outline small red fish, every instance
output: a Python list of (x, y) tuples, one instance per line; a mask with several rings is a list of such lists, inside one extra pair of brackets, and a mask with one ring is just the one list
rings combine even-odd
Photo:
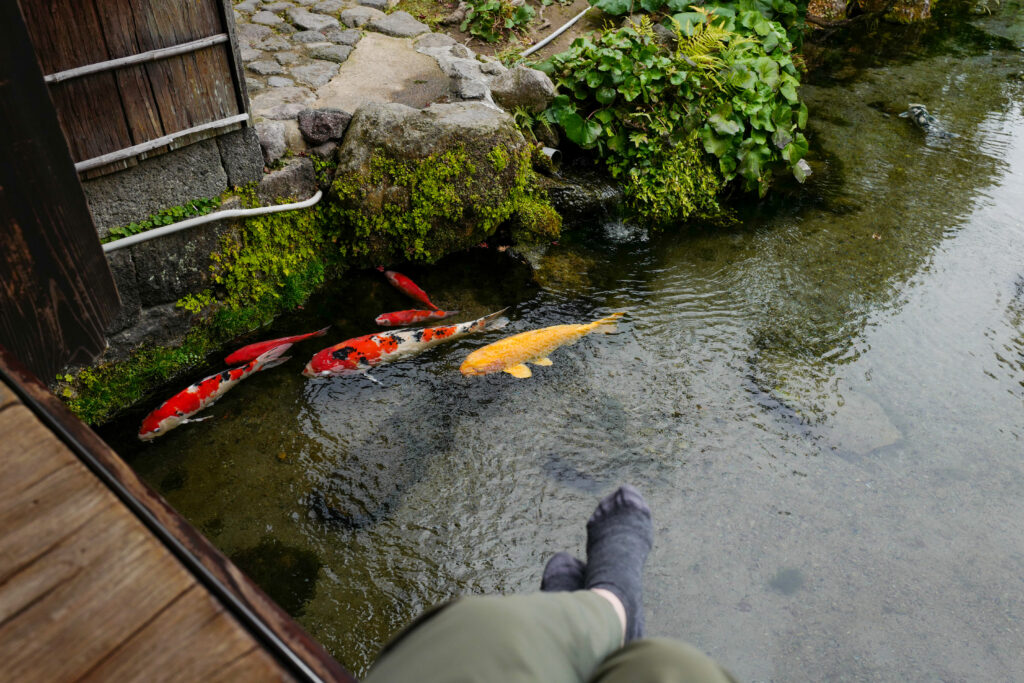
[(399, 330), (366, 335), (350, 339), (319, 351), (306, 366), (302, 374), (308, 377), (346, 374), (364, 371), (377, 364), (422, 351), (437, 344), (487, 329), (497, 329), (508, 323), (507, 319), (502, 317), (504, 310), (497, 312), (473, 321), (458, 324), (418, 329)]
[(145, 441), (154, 439), (182, 424), (204, 420), (208, 418), (188, 419), (193, 415), (212, 404), (241, 381), (253, 373), (280, 365), (290, 358), (281, 356), (292, 344), (286, 343), (271, 349), (243, 366), (230, 369), (208, 377), (178, 393), (166, 401), (144, 418), (138, 434), (139, 439)]
[(406, 276), (394, 271), (384, 271), (385, 276), (394, 287), (414, 300), (423, 304), (434, 310), (439, 310), (438, 307), (431, 302), (427, 293)]
[(252, 344), (245, 346), (229, 355), (225, 359), (226, 364), (231, 365), (249, 362), (269, 350), (285, 344), (292, 344), (300, 342), (309, 338), (325, 336), (329, 328), (329, 326), (317, 331), (309, 333), (276, 339)]
[(460, 311), (424, 310), (405, 310), (382, 314), (375, 319), (376, 323), (381, 326), (401, 326), (414, 324), (429, 320), (440, 320), (457, 314)]

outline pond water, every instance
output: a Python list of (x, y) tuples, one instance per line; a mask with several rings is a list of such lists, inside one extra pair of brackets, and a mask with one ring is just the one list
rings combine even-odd
[[(655, 512), (656, 540), (646, 573), (647, 630), (692, 641), (745, 680), (1024, 680), (1024, 113), (1020, 27), (1008, 24), (1021, 3), (1007, 0), (994, 17), (976, 20), (992, 33), (944, 19), (820, 56), (826, 65), (803, 91), (810, 108), (814, 177), (803, 188), (784, 188), (768, 202), (742, 209), (737, 226), (651, 235), (614, 221), (600, 221), (537, 258), (537, 276), (507, 252), (480, 248), (428, 268), (402, 268), (444, 307), (462, 309), (465, 320), (510, 305), (508, 330), (465, 339), (374, 371), (380, 386), (359, 377), (306, 381), (298, 372), (318, 348), (373, 330), (373, 316), (409, 305), (375, 273), (356, 273), (302, 311), (252, 338), (268, 338), (333, 325), (329, 336), (295, 346), (290, 364), (250, 378), (208, 412), (214, 419), (180, 428), (149, 446), (132, 441), (140, 413), (109, 425), (101, 432), (161, 494), (257, 580), (349, 669), (362, 673), (389, 635), (424, 607), (457, 594), (534, 590), (546, 557), (562, 548), (583, 555), (585, 521), (599, 496), (625, 481), (641, 487)], [(471, 350), (510, 333), (560, 323), (585, 322), (619, 309), (628, 313), (617, 335), (594, 335), (556, 352), (531, 378), (461, 376), (457, 367)], [(957, 138), (929, 140), (898, 114), (910, 102), (923, 102)]]

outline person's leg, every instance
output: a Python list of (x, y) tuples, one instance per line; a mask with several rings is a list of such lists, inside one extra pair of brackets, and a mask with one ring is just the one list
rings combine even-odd
[(655, 638), (636, 640), (610, 655), (591, 676), (587, 683), (736, 683), (734, 678), (706, 655), (686, 643), (667, 639)]
[(608, 600), (591, 591), (575, 591), (503, 596), (481, 596), (459, 599), (404, 634), (379, 658), (365, 679), (366, 683), (411, 681), (417, 683), (448, 682), (520, 682), (581, 683), (611, 653), (622, 644), (622, 624)]

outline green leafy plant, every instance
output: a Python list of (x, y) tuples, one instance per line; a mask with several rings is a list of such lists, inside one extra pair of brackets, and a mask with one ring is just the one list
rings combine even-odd
[[(807, 150), (807, 141), (799, 131), (805, 124), (807, 111), (797, 98), (798, 73), (789, 54), (790, 45), (784, 32), (772, 25), (774, 49), (770, 56), (759, 38), (734, 31), (714, 13), (697, 8), (704, 20), (684, 28), (673, 22), (675, 41), (660, 43), (647, 16), (622, 28), (576, 39), (568, 50), (536, 65), (555, 80), (561, 92), (542, 116), (563, 128), (568, 139), (586, 149), (596, 149), (614, 176), (624, 178), (631, 203), (642, 216), (658, 222), (713, 212), (717, 209), (716, 195), (725, 183), (739, 176), (747, 188), (766, 193), (774, 169), (795, 166)], [(765, 19), (757, 12), (736, 18), (757, 27)]]
[[(758, 22), (755, 30), (749, 19), (738, 24), (734, 21), (739, 15), (750, 12), (756, 13), (764, 20), (780, 26), (791, 44), (799, 44), (802, 35), (803, 21), (807, 3), (802, 1), (799, 5), (789, 0), (590, 0), (590, 4), (613, 16), (621, 16), (641, 12), (650, 13), (655, 21), (663, 21), (664, 25), (671, 28), (670, 17), (687, 34), (693, 26), (703, 23), (709, 14), (724, 20), (723, 27), (730, 31), (745, 35), (752, 31), (767, 39), (770, 30), (768, 25)], [(763, 44), (769, 53), (774, 47), (770, 38)]]
[(217, 209), (221, 203), (221, 197), (212, 197), (193, 200), (179, 206), (170, 207), (150, 216), (146, 219), (110, 229), (108, 235), (100, 241), (108, 242), (144, 232), (154, 228), (168, 225), (198, 216), (205, 215)]
[(523, 34), (525, 28), (535, 15), (533, 8), (526, 4), (516, 5), (509, 0), (469, 0), (469, 8), (461, 24), (460, 29), (491, 43), (504, 39), (516, 34)]

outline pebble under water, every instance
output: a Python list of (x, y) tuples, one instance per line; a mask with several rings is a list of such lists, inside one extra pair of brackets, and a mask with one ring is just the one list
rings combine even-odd
[[(654, 510), (656, 537), (645, 577), (648, 632), (692, 641), (743, 680), (1024, 680), (1024, 145), (1024, 84), (1018, 0), (1005, 0), (1002, 13), (944, 35), (919, 37), (909, 28), (897, 55), (837, 56), (806, 87), (815, 174), (804, 188), (783, 187), (767, 202), (742, 209), (738, 225), (652, 235), (618, 222), (599, 223), (535, 257), (536, 274), (510, 254), (479, 248), (429, 267), (401, 267), (444, 308), (462, 309), (461, 322), (510, 305), (508, 329), (465, 339), (372, 371), (380, 386), (360, 377), (307, 380), (298, 373), (315, 350), (374, 329), (377, 313), (412, 307), (375, 272), (355, 273), (301, 311), (239, 343), (333, 326), (328, 336), (294, 346), (290, 363), (247, 380), (207, 412), (214, 419), (182, 427), (149, 445), (133, 441), (139, 418), (165, 396), (100, 431), (169, 502), (253, 577), (349, 669), (363, 673), (386, 638), (423, 608), (458, 594), (536, 590), (545, 559), (562, 549), (583, 555), (585, 522), (598, 498), (623, 481), (639, 486)], [(461, 376), (457, 367), (470, 351), (506, 335), (546, 325), (587, 322), (619, 309), (628, 313), (615, 335), (594, 335), (551, 354), (552, 367), (534, 367), (532, 379)], [(898, 114), (910, 102), (922, 102), (958, 138), (929, 140)]]

